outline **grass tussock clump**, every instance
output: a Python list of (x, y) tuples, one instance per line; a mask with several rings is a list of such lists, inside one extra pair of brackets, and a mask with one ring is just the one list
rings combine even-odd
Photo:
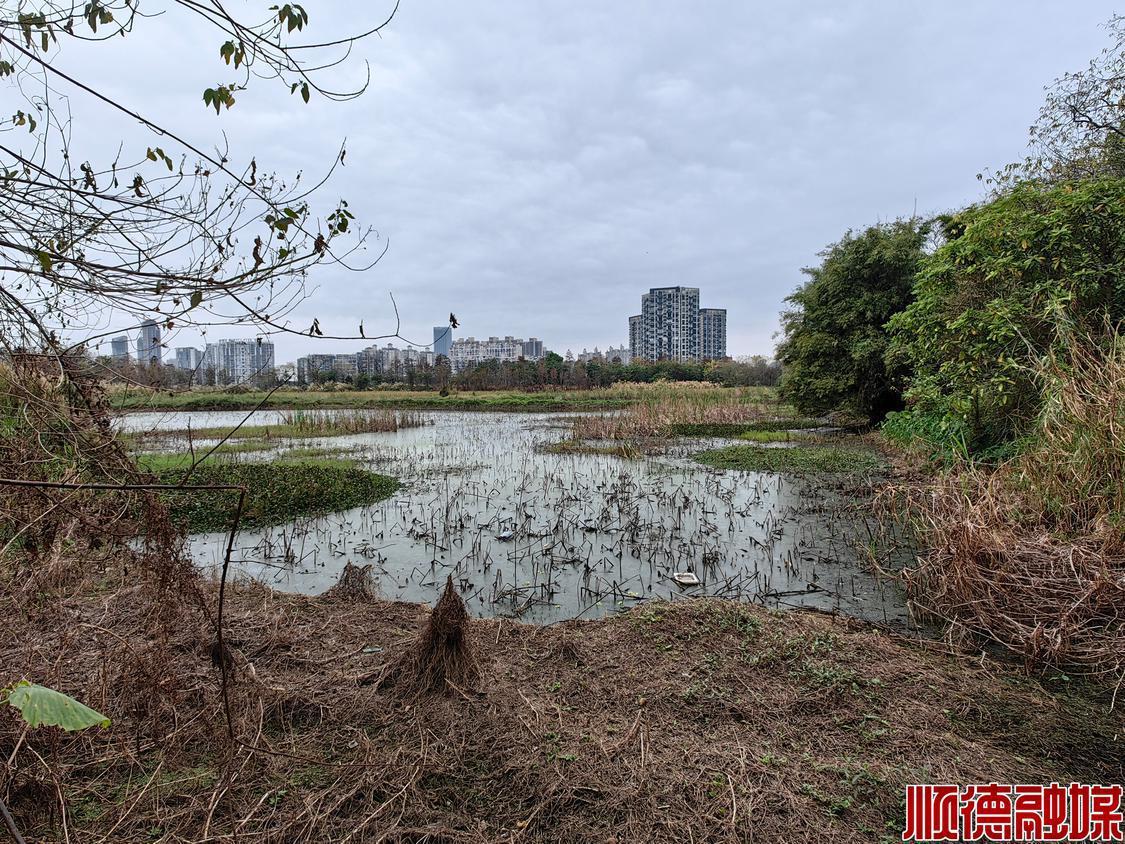
[[(232, 441), (250, 441), (264, 444), (268, 449), (272, 440), (339, 436), (378, 432), (395, 432), (402, 429), (426, 426), (433, 423), (420, 412), (382, 408), (373, 410), (354, 409), (346, 410), (296, 410), (281, 413), (279, 423), (243, 425), (233, 429), (227, 425), (187, 429), (162, 429), (130, 433), (126, 438), (135, 443), (191, 436), (193, 440), (226, 439)], [(232, 442), (229, 449), (234, 450), (237, 445)]]
[(413, 695), (457, 692), (462, 694), (476, 683), (479, 675), (478, 663), (469, 643), (469, 615), (464, 602), (454, 587), (452, 577), (448, 576), (445, 588), (414, 644), (375, 679), (378, 687), (394, 687), (398, 693), (409, 696)]
[(1116, 683), (1125, 673), (1125, 343), (1115, 334), (1104, 350), (1087, 343), (1040, 373), (1047, 397), (1036, 428), (1028, 436), (1021, 454), (993, 467), (962, 461), (926, 489), (898, 490), (930, 550), (907, 575), (908, 594), (916, 608), (950, 623), (953, 634), (969, 634), (998, 642), (1037, 666), (1053, 666), (1099, 674)]
[(377, 432), (393, 432), (406, 428), (420, 427), (433, 423), (417, 411), (385, 409), (371, 410), (352, 410), (335, 411), (292, 410), (281, 414), (282, 423), (291, 435), (300, 437), (331, 436)]
[(594, 443), (577, 440), (569, 439), (547, 444), (540, 449), (545, 453), (567, 455), (603, 455), (619, 457), (628, 460), (638, 459), (644, 455), (644, 451), (638, 444), (625, 440), (607, 443)]

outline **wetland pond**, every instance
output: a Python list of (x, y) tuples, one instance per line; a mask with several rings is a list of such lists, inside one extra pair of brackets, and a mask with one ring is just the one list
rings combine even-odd
[[(278, 453), (293, 445), (320, 447), (401, 481), (400, 490), (376, 504), (238, 534), (232, 571), (282, 590), (316, 594), (333, 587), (346, 563), (370, 567), (380, 594), (387, 599), (433, 603), (450, 574), (474, 616), (510, 616), (533, 624), (601, 616), (648, 599), (721, 596), (777, 607), (810, 606), (898, 626), (911, 626), (899, 584), (872, 574), (867, 553), (884, 527), (838, 478), (716, 470), (697, 464), (690, 455), (726, 441), (673, 439), (661, 453), (630, 460), (609, 454), (552, 454), (543, 448), (569, 437), (570, 414), (435, 411), (423, 414), (430, 424), (393, 431), (279, 442)], [(245, 412), (158, 412), (126, 415), (122, 427), (131, 431), (174, 430), (238, 424)], [(198, 534), (189, 538), (191, 554), (202, 568), (219, 571), (226, 534)], [(280, 420), (277, 411), (259, 411), (247, 424), (271, 424)], [(671, 574), (691, 571), (700, 585), (680, 586)], [(894, 568), (896, 556), (883, 554), (881, 562)], [(270, 454), (253, 454), (242, 459), (268, 459)]]

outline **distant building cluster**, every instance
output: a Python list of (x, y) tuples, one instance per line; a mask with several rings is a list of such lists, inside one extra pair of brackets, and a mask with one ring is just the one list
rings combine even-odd
[(410, 347), (401, 349), (389, 344), (383, 347), (371, 346), (359, 352), (353, 353), (308, 355), (297, 359), (295, 372), (297, 383), (307, 384), (333, 380), (354, 380), (360, 376), (402, 378), (410, 371), (434, 365), (436, 355), (432, 351)]
[(726, 357), (726, 309), (700, 308), (700, 288), (676, 286), (653, 288), (641, 296), (641, 314), (629, 317), (630, 352), (632, 357), (651, 361), (664, 360), (688, 361), (721, 359)]
[[(301, 384), (354, 380), (364, 377), (374, 380), (407, 379), (412, 373), (444, 363), (454, 373), (462, 373), (488, 362), (542, 361), (548, 353), (542, 340), (532, 337), (455, 338), (452, 325), (434, 326), (432, 349), (373, 345), (354, 353), (312, 354), (298, 358), (295, 364), (276, 365), (273, 343), (263, 337), (254, 339), (226, 339), (206, 344), (206, 348), (176, 347), (170, 367), (188, 373), (193, 383), (222, 385), (271, 382), (277, 377), (290, 378)], [(628, 318), (629, 343), (616, 347), (584, 349), (576, 358), (568, 351), (566, 361), (628, 365), (637, 360), (665, 360), (688, 361), (724, 359), (727, 353), (726, 309), (700, 308), (700, 288), (676, 286), (652, 288), (641, 297), (641, 313)], [(133, 341), (125, 334), (110, 339), (110, 353), (114, 364), (125, 365), (133, 360), (145, 367), (163, 364), (161, 325), (156, 320), (145, 320)]]
[(543, 357), (544, 349), (542, 341), (533, 337), (526, 340), (509, 336), (503, 338), (495, 337), (479, 340), (473, 337), (461, 338), (453, 341), (448, 356), (453, 372), (457, 373), (489, 361), (511, 362), (521, 359), (536, 361)]
[[(275, 361), (274, 344), (263, 338), (251, 339), (225, 339), (207, 344), (202, 354), (200, 366), (203, 381), (219, 384), (234, 384), (267, 380), (273, 378)], [(177, 349), (177, 366), (180, 357)]]
[(632, 360), (631, 350), (626, 346), (616, 347), (611, 346), (602, 351), (596, 346), (592, 352), (585, 349), (575, 357), (576, 361), (584, 363), (594, 362), (605, 363), (617, 363), (623, 365), (629, 365)]

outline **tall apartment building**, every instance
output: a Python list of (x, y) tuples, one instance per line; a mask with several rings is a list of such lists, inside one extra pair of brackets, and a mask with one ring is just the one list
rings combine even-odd
[[(632, 356), (650, 360), (695, 360), (699, 358), (699, 288), (677, 286), (673, 287), (652, 288), (648, 293), (642, 295), (639, 345), (631, 346)], [(630, 319), (631, 334), (634, 318)]]
[(336, 355), (332, 354), (313, 354), (296, 359), (296, 375), (298, 383), (305, 384), (313, 383), (319, 380), (317, 376), (329, 377), (335, 375)]
[(700, 288), (676, 286), (650, 289), (641, 299), (641, 314), (629, 317), (630, 352), (633, 359), (691, 361), (726, 357), (726, 311), (722, 309), (700, 309)]
[(177, 347), (175, 350), (175, 368), (182, 370), (191, 371), (197, 370), (201, 364), (203, 356), (203, 352), (197, 348), (191, 347)]
[(147, 365), (160, 362), (162, 358), (161, 333), (159, 324), (153, 320), (147, 320), (142, 323), (139, 336), (136, 341), (136, 352), (138, 364)]
[(125, 364), (130, 360), (129, 339), (127, 335), (121, 335), (110, 339), (111, 358), (117, 363)]
[(453, 341), (453, 328), (449, 325), (433, 327), (433, 353), (435, 358), (440, 355), (449, 358)]
[(629, 348), (631, 357), (642, 357), (643, 337), (643, 318), (641, 315), (629, 316)]
[(726, 309), (710, 308), (700, 308), (699, 316), (700, 357), (704, 360), (719, 360), (726, 357), (726, 325), (727, 313)]
[(259, 338), (254, 340), (226, 339), (206, 345), (201, 369), (213, 373), (216, 383), (229, 384), (262, 381), (269, 379), (274, 373), (274, 346), (272, 342)]
[[(450, 362), (454, 372), (459, 372), (492, 360), (504, 362), (516, 361), (522, 357), (528, 360), (538, 360), (542, 355), (542, 342), (532, 337), (525, 343), (524, 339), (507, 336), (503, 338), (491, 337), (486, 340), (477, 340), (474, 336), (453, 341), (450, 357)], [(525, 354), (525, 345), (530, 351), (539, 353), (530, 355)]]

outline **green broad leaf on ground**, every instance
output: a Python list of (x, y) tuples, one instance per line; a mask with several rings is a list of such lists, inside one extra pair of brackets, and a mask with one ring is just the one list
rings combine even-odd
[(86, 729), (94, 726), (109, 727), (110, 719), (67, 695), (43, 686), (21, 681), (14, 686), (8, 696), (7, 702), (20, 711), (22, 717), (29, 726), (57, 726), (66, 731), (74, 731)]

